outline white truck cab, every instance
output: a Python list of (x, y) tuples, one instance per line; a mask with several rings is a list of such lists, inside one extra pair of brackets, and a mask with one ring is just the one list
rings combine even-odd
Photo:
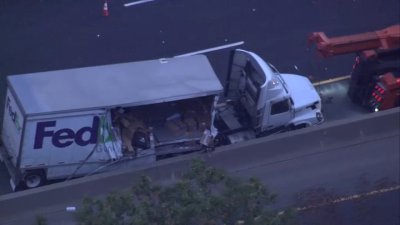
[(221, 132), (228, 134), (229, 143), (238, 142), (258, 136), (289, 129), (294, 129), (309, 126), (323, 122), (323, 117), (321, 111), (321, 100), (317, 92), (309, 80), (303, 76), (291, 74), (281, 74), (270, 64), (266, 62), (253, 52), (238, 49), (233, 52), (225, 90), (225, 101), (230, 102), (219, 108), (219, 119), (223, 121)]

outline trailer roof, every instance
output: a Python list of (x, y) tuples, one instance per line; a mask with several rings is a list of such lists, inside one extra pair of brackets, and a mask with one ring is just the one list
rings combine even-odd
[(132, 106), (149, 104), (217, 94), (221, 92), (223, 88), (205, 55), (196, 55), (184, 57), (106, 65), (35, 73), (8, 76), (8, 82), (22, 106), (26, 114), (41, 114), (68, 111), (75, 111), (88, 109), (107, 108), (118, 106)]

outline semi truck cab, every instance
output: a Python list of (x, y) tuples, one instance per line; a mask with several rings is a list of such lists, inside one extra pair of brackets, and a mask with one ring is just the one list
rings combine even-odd
[(320, 97), (308, 78), (299, 75), (291, 74), (281, 74), (273, 65), (266, 62), (255, 53), (239, 49), (232, 52), (230, 67), (228, 74), (224, 98), (225, 104), (221, 104), (217, 119), (221, 120), (219, 128), (221, 132), (227, 134), (230, 143), (237, 142), (272, 133), (290, 129), (295, 129), (309, 126), (323, 122), (323, 117), (321, 111), (321, 101)]

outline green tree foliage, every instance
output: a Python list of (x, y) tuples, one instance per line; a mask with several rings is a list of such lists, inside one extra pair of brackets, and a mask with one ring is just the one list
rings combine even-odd
[(85, 198), (78, 214), (78, 223), (84, 225), (234, 225), (238, 224), (249, 225), (278, 225), (289, 224), (292, 216), (290, 212), (278, 213), (270, 209), (271, 204), (275, 201), (276, 195), (269, 192), (259, 180), (252, 178), (245, 180), (229, 177), (223, 171), (207, 166), (203, 161), (197, 160), (192, 163), (191, 168), (179, 181), (169, 186), (160, 186), (153, 183), (149, 177), (143, 176), (138, 184), (128, 192), (113, 193), (102, 199)]

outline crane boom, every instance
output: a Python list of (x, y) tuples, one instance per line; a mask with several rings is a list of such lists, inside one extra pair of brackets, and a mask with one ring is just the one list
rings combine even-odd
[(308, 39), (309, 44), (315, 43), (318, 51), (320, 52), (322, 56), (327, 57), (337, 55), (352, 53), (369, 50), (373, 50), (380, 49), (384, 50), (387, 49), (400, 48), (400, 24), (397, 24), (378, 31), (369, 32), (357, 34), (335, 37), (331, 38), (327, 37), (324, 32), (315, 32), (311, 33)]

